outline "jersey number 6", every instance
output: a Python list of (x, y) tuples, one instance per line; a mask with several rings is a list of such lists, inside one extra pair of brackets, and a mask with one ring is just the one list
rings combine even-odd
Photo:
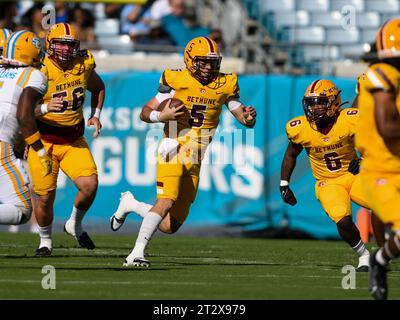
[(339, 160), (339, 156), (336, 152), (332, 152), (324, 155), (324, 159), (326, 164), (326, 166), (328, 169), (329, 170), (333, 172), (333, 171), (337, 171), (341, 169), (342, 165), (340, 158)]

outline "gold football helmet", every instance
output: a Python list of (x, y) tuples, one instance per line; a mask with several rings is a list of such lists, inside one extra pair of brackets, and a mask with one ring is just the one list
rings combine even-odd
[(203, 84), (207, 84), (215, 80), (218, 75), (220, 69), (221, 59), (222, 59), (217, 43), (213, 40), (207, 37), (196, 37), (190, 41), (186, 46), (184, 52), (184, 61), (187, 68), (192, 75)]
[(329, 121), (336, 118), (339, 114), (340, 108), (342, 105), (341, 96), (341, 92), (334, 83), (328, 80), (314, 80), (308, 87), (304, 95), (303, 100), (303, 108), (308, 121), (309, 121), (311, 125)]
[(67, 23), (57, 23), (50, 28), (46, 37), (45, 47), (48, 54), (55, 59), (61, 64), (69, 63), (72, 59), (76, 57), (79, 51), (80, 45), (79, 37), (75, 28), (71, 25)]
[(391, 58), (400, 56), (400, 17), (396, 18), (393, 18), (387, 21), (379, 30), (376, 37), (376, 43), (378, 58), (382, 59), (385, 58)]
[(11, 31), (9, 29), (3, 28), (4, 29), (0, 29), (0, 59), (1, 59), (3, 52), (4, 47), (8, 38), (11, 34)]
[(8, 64), (19, 66), (32, 66), (38, 68), (40, 67), (44, 56), (42, 45), (39, 38), (32, 32), (24, 30), (12, 33), (7, 40), (6, 44), (3, 51), (3, 63)]

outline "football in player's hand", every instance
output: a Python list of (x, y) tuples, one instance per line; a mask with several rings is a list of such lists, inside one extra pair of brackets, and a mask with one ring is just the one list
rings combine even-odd
[(160, 103), (156, 111), (163, 111), (165, 107), (166, 107), (170, 100), (169, 108), (177, 108), (184, 105), (179, 111), (180, 115), (176, 116), (176, 121), (171, 120), (165, 123), (164, 130), (165, 135), (169, 138), (170, 134), (174, 136), (179, 135), (179, 132), (182, 130), (190, 127), (189, 123), (190, 115), (189, 111), (181, 100), (174, 98), (169, 98)]

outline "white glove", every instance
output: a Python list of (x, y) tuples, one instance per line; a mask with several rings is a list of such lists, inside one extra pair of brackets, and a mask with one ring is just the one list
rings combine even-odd
[(159, 154), (165, 162), (168, 156), (170, 160), (171, 159), (177, 154), (179, 144), (177, 140), (169, 138), (163, 138), (159, 145), (158, 150)]

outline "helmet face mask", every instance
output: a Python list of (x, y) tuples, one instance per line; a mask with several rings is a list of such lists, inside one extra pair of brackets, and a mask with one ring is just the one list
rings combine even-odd
[(67, 23), (57, 23), (50, 28), (46, 37), (46, 49), (49, 56), (63, 67), (67, 66), (73, 59), (77, 56), (80, 49), (80, 43), (77, 32), (73, 26)]
[(221, 61), (221, 57), (195, 57), (193, 60), (192, 75), (202, 83), (207, 84), (215, 80), (218, 75), (220, 68)]
[(310, 122), (317, 123), (322, 120), (328, 118), (330, 118), (327, 113), (331, 113), (330, 110), (331, 101), (328, 97), (318, 96), (314, 97), (305, 97), (303, 100), (303, 108), (308, 121)]
[(335, 85), (335, 84), (328, 80), (316, 80), (307, 89), (302, 101), (304, 112), (308, 121), (313, 129), (320, 128), (324, 128), (335, 122), (340, 112), (341, 102), (341, 91)]
[(218, 76), (220, 68), (222, 57), (221, 57), (217, 43), (211, 39), (206, 37), (198, 37), (193, 39), (189, 42), (185, 48), (184, 53), (184, 60), (186, 67), (193, 77), (205, 86), (215, 80)]
[(67, 64), (78, 55), (79, 47), (80, 44), (78, 40), (53, 39), (52, 39), (50, 43), (50, 46), (48, 51), (50, 56), (57, 60), (60, 64)]

